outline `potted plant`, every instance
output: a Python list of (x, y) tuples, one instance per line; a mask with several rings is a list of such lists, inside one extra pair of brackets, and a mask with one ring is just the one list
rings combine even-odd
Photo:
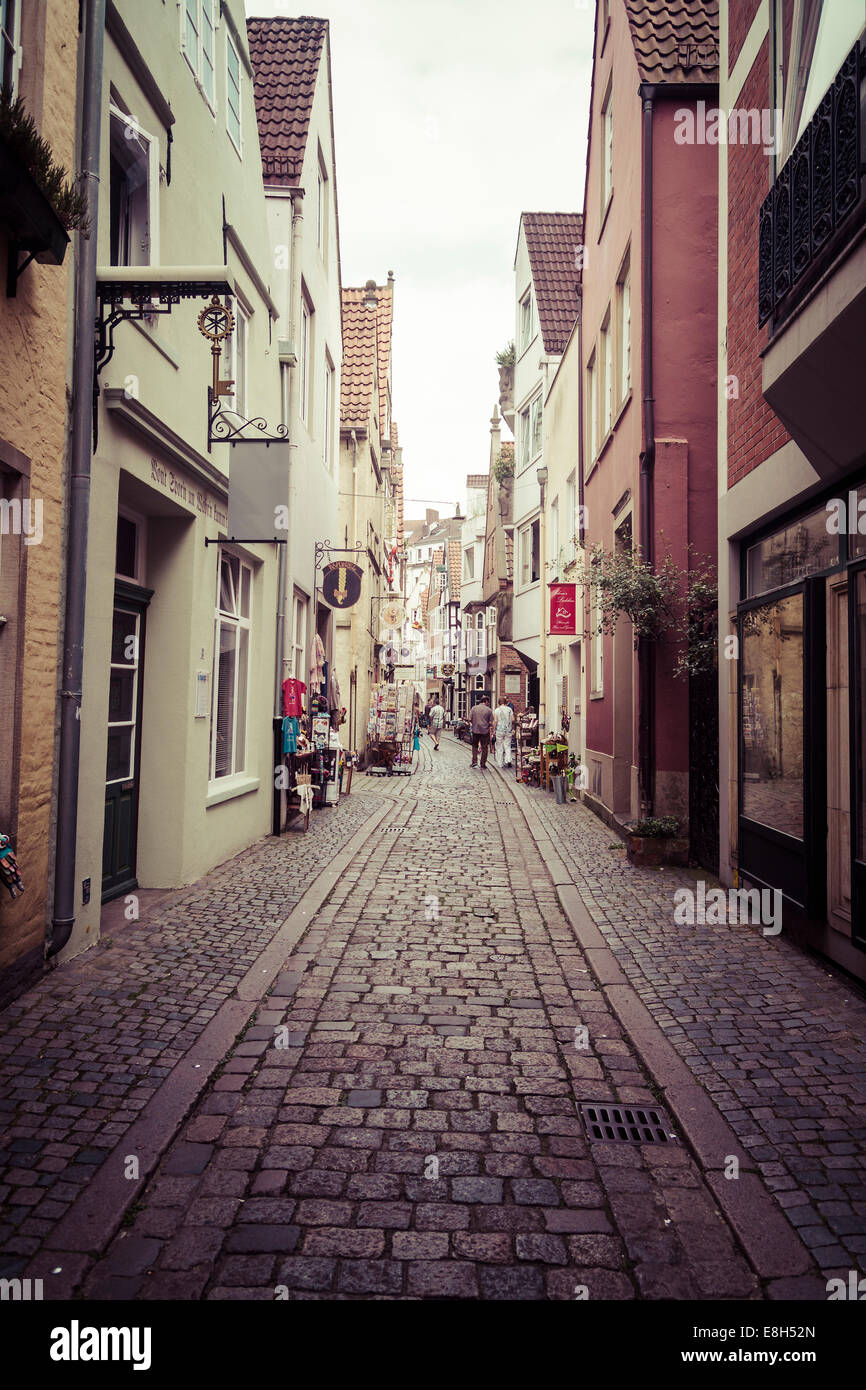
[(86, 197), (69, 180), (65, 169), (54, 161), (50, 145), (39, 135), (34, 120), (27, 112), (20, 97), (12, 101), (8, 88), (0, 91), (0, 218), (15, 247), (29, 251), (40, 263), (61, 264), (69, 241), (68, 231), (77, 229), (85, 236), (89, 235)]
[(680, 823), (675, 817), (648, 817), (627, 825), (627, 856), (630, 863), (644, 867), (658, 867), (664, 864), (683, 865), (688, 864), (689, 840), (679, 835)]

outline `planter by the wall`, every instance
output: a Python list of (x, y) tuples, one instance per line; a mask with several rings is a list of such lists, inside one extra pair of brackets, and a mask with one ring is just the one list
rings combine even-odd
[[(39, 263), (59, 265), (63, 262), (69, 241), (68, 233), (51, 204), (28, 170), (20, 162), (8, 147), (0, 139), (0, 221), (8, 235), (11, 256), (17, 256), (18, 251), (29, 251)], [(17, 277), (17, 265), (10, 264), (7, 292), (14, 291), (14, 284)]]
[(659, 867), (663, 865), (677, 865), (684, 866), (688, 864), (689, 848), (689, 838), (653, 836), (644, 836), (629, 834), (627, 838), (627, 857), (629, 862), (639, 867)]

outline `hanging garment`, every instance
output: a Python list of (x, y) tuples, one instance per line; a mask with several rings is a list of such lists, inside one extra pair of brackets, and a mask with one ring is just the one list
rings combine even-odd
[(298, 738), (300, 730), (299, 718), (287, 715), (282, 722), (283, 754), (296, 754), (298, 747)]
[(299, 718), (303, 715), (306, 692), (307, 687), (305, 683), (295, 678), (288, 678), (282, 683), (283, 703), (283, 715)]
[(325, 653), (323, 642), (318, 632), (314, 640), (310, 671), (310, 683), (313, 688), (318, 690), (324, 681)]
[(9, 836), (0, 833), (0, 879), (8, 890), (12, 898), (17, 897), (25, 888), (11, 844)]
[(328, 702), (329, 710), (333, 711), (341, 709), (341, 695), (338, 678), (332, 663), (329, 673), (328, 686)]

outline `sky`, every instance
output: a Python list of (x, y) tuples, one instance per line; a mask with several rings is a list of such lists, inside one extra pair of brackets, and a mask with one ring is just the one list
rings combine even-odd
[(395, 275), (395, 317), (392, 352), (393, 410), (403, 451), (407, 519), (423, 515), (426, 506), (438, 504), (444, 516), (465, 505), (465, 475), (489, 470), (490, 419), (499, 394), (495, 354), (515, 336), (514, 257), (521, 211), (578, 211), (582, 207), (594, 13), (594, 0), (325, 0), (303, 9), (290, 0), (245, 0), (247, 15), (314, 15), (330, 19), (338, 201), (343, 285), (383, 284), (390, 269)]

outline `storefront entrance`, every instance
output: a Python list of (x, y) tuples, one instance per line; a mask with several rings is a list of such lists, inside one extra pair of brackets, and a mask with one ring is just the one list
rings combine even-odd
[[(853, 531), (835, 524), (833, 507), (813, 507), (745, 546), (742, 573), (743, 596), (738, 613), (739, 657), (739, 868), (749, 883), (781, 890), (795, 919), (805, 925), (805, 939), (834, 954), (833, 939), (845, 938), (849, 967), (866, 976), (866, 958), (850, 952), (851, 945), (866, 951), (866, 535), (859, 534), (855, 506)], [(866, 497), (865, 484), (847, 497)]]
[(116, 582), (110, 660), (102, 883), (102, 902), (107, 901), (137, 887), (136, 860), (143, 671), (146, 609), (153, 592), (121, 581)]

